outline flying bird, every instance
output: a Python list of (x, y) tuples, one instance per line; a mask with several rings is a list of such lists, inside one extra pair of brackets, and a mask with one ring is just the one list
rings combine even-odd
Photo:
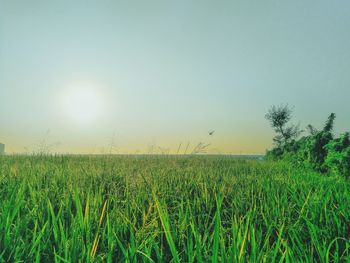
[(215, 130), (209, 132), (209, 136), (212, 136), (214, 134)]

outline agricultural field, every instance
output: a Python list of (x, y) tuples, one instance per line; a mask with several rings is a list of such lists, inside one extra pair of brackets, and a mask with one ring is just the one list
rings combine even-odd
[(294, 167), (284, 162), (247, 160), (220, 156), (0, 156), (0, 262), (313, 262), (350, 261), (350, 184), (343, 177), (321, 175), (315, 172)]

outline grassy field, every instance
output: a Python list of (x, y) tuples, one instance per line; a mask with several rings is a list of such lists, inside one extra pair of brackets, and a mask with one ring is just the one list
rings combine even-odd
[(72, 156), (2, 156), (0, 160), (0, 262), (11, 262), (16, 261), (35, 262), (247, 262), (350, 261), (350, 183), (338, 177), (328, 177), (292, 167), (287, 164), (263, 161), (241, 160), (225, 157), (190, 156), (186, 157), (148, 156), (119, 156), (114, 157)]

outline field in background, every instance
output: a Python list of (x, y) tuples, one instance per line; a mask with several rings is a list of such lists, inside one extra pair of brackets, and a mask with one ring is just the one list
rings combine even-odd
[(342, 261), (350, 259), (350, 184), (340, 177), (326, 177), (310, 171), (296, 169), (284, 163), (250, 160), (238, 160), (230, 157), (200, 156), (165, 157), (159, 156), (89, 156), (1, 156), (0, 161), (0, 261), (53, 262), (245, 262), (250, 262)]

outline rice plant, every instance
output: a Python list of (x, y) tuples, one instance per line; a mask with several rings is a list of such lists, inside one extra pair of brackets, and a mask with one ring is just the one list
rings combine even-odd
[(350, 184), (345, 179), (337, 176), (322, 176), (315, 172), (294, 167), (282, 162), (243, 160), (220, 156), (61, 156), (0, 156), (0, 262), (248, 262), (342, 262), (350, 260)]

